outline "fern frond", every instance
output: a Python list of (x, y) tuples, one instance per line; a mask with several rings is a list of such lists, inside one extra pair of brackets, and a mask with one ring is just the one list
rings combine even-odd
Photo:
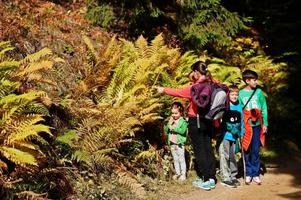
[(163, 118), (156, 113), (149, 113), (151, 114), (143, 115), (140, 119), (142, 123), (146, 123), (154, 121), (155, 121)]
[(41, 70), (48, 70), (52, 68), (53, 64), (53, 62), (48, 60), (42, 60), (40, 61), (31, 63), (27, 65), (25, 69), (17, 73), (16, 74), (15, 76), (21, 77), (34, 72)]
[(15, 194), (19, 197), (17, 198), (24, 199), (40, 200), (50, 200), (46, 197), (47, 195), (47, 193), (42, 194), (36, 193), (32, 191), (21, 191), (23, 192), (18, 192)]
[(109, 149), (105, 149), (99, 150), (93, 153), (93, 160), (96, 164), (104, 166), (109, 166), (114, 163), (114, 160), (109, 156), (105, 154), (108, 154), (113, 152), (117, 152), (117, 149), (115, 148), (107, 148)]
[(110, 59), (109, 64), (112, 66), (116, 64), (117, 60), (118, 56), (119, 58), (120, 45), (117, 41), (116, 39), (116, 35), (114, 35), (108, 44), (103, 55), (104, 58), (108, 59), (108, 58)]
[(135, 160), (138, 161), (141, 159), (143, 160), (147, 160), (150, 161), (156, 159), (157, 155), (157, 152), (152, 149), (148, 149), (150, 150), (141, 151), (138, 155), (135, 156)]
[(160, 34), (156, 36), (151, 42), (151, 48), (150, 48), (153, 53), (155, 52), (160, 48), (165, 45), (164, 43), (164, 39), (162, 35), (163, 34)]
[(35, 102), (31, 102), (25, 106), (24, 109), (24, 113), (32, 113), (39, 114), (45, 116), (49, 116), (49, 111), (45, 106), (44, 104)]
[(150, 103), (152, 104), (140, 111), (139, 115), (141, 116), (152, 112), (162, 106), (162, 104), (156, 102), (152, 103)]
[(1, 98), (9, 94), (14, 92), (16, 88), (17, 88), (21, 85), (19, 83), (10, 81), (10, 80), (5, 79), (1, 79), (0, 82), (0, 98)]
[(113, 164), (114, 164), (114, 160), (109, 156), (98, 154), (97, 154), (93, 157), (93, 161), (96, 162), (94, 163), (101, 166), (106, 167), (110, 169)]
[(116, 106), (120, 106), (121, 105), (130, 98), (136, 95), (134, 94), (138, 92), (141, 90), (147, 89), (146, 88), (146, 86), (144, 85), (136, 85), (127, 92), (124, 94), (122, 98), (117, 100), (116, 102)]
[[(95, 49), (91, 41), (88, 37), (84, 36), (83, 39), (88, 48), (88, 58), (89, 64), (90, 62), (93, 66), (94, 63), (94, 66), (97, 62), (97, 57), (98, 57)], [(91, 71), (89, 71), (85, 73), (87, 73), (87, 74)]]
[(9, 59), (1, 62), (0, 63), (0, 71), (2, 74), (5, 70), (6, 72), (7, 73), (11, 73), (8, 71), (16, 68), (20, 65), (20, 62), (18, 61), (13, 60)]
[(0, 121), (0, 126), (2, 126), (2, 127), (6, 125), (4, 124), (8, 124), (14, 115), (16, 111), (20, 108), (19, 106), (15, 106), (1, 113), (2, 115)]
[(47, 85), (57, 86), (57, 83), (53, 80), (51, 79), (53, 78), (48, 78), (43, 75), (39, 73), (30, 73), (32, 74), (28, 74), (26, 77), (26, 80), (29, 81), (35, 82), (49, 84)]
[(57, 137), (56, 140), (57, 141), (65, 143), (71, 146), (72, 146), (73, 142), (78, 140), (79, 138), (79, 137), (76, 132), (75, 130), (70, 130), (66, 132), (62, 135)]
[(239, 84), (241, 81), (241, 70), (237, 67), (229, 66), (222, 64), (217, 64), (213, 63), (213, 64), (208, 65), (208, 67), (213, 76), (216, 79), (224, 83), (229, 85), (232, 84)]
[(146, 58), (149, 54), (149, 50), (147, 41), (142, 35), (140, 36), (139, 36), (137, 40), (136, 40), (134, 44), (135, 44), (136, 49), (137, 47), (137, 52), (139, 52), (140, 56), (141, 59)]
[(32, 150), (39, 150), (39, 147), (38, 146), (33, 144), (30, 142), (24, 141), (25, 140), (21, 141), (14, 141), (13, 143), (15, 148), (20, 149), (24, 149), (24, 148)]
[(2, 146), (0, 148), (0, 152), (3, 156), (7, 158), (13, 162), (22, 166), (26, 166), (27, 164), (32, 165), (38, 166), (37, 165), (37, 161), (32, 154), (31, 154), (27, 152), (22, 151), (12, 147), (8, 147)]
[[(5, 56), (5, 53), (14, 49), (14, 47), (12, 47), (9, 41), (0, 41), (0, 57)], [(0, 61), (2, 60), (1, 58)]]
[(79, 150), (75, 151), (72, 155), (72, 159), (77, 161), (78, 162), (85, 162), (87, 165), (91, 166), (92, 164), (92, 162), (91, 157), (89, 152), (82, 150)]
[(146, 197), (146, 193), (144, 189), (140, 183), (135, 179), (131, 177), (126, 173), (122, 172), (118, 172), (117, 174), (118, 180), (119, 183), (124, 186), (125, 186), (132, 190), (130, 191), (132, 192), (139, 198), (144, 198)]
[(48, 48), (45, 48), (41, 49), (41, 50), (37, 52), (26, 56), (21, 62), (21, 64), (24, 64), (30, 62), (28, 63), (33, 63), (39, 60), (43, 57), (50, 55), (52, 55), (52, 51)]
[(20, 95), (10, 94), (4, 97), (0, 100), (0, 105), (7, 104), (18, 104), (23, 101), (27, 101), (30, 102), (40, 97), (42, 97), (46, 95), (46, 93), (42, 91), (31, 91), (27, 93), (25, 93)]
[(31, 117), (26, 120), (22, 121), (23, 122), (17, 125), (19, 126), (15, 128), (8, 138), (8, 142), (20, 141), (24, 140), (28, 137), (33, 135), (35, 136), (39, 136), (37, 135), (41, 132), (49, 133), (47, 134), (51, 135), (51, 132), (49, 126), (41, 124), (35, 124), (38, 122), (44, 121), (44, 119), (40, 116), (36, 115)]

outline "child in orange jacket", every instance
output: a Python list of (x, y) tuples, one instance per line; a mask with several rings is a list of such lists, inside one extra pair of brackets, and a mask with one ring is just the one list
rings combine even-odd
[(244, 136), (242, 140), (242, 147), (244, 152), (244, 156), (246, 165), (246, 176), (245, 183), (249, 185), (252, 181), (259, 185), (261, 184), (260, 176), (260, 159), (259, 155), (260, 145), (264, 146), (265, 142), (265, 133), (267, 132), (268, 122), (268, 116), (266, 99), (261, 89), (257, 88), (257, 84), (258, 74), (254, 71), (250, 70), (246, 70), (242, 73), (243, 81), (247, 84), (244, 88), (239, 91), (239, 100), (243, 106), (244, 122)]

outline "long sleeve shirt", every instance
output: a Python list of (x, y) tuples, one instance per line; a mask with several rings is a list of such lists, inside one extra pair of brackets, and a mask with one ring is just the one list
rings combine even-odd
[[(256, 109), (260, 110), (262, 115), (263, 123), (264, 126), (268, 126), (268, 115), (266, 99), (264, 95), (262, 90), (259, 88), (257, 88), (256, 92), (246, 106), (245, 109), (249, 111), (252, 109)], [(252, 94), (253, 92), (253, 90), (252, 90), (243, 89), (239, 91), (239, 101), (240, 101), (242, 105), (245, 105)], [(251, 121), (252, 122), (250, 122), (252, 126), (256, 126), (260, 125), (260, 120), (257, 120), (255, 123)]]
[[(197, 106), (192, 100), (191, 93), (191, 89), (192, 85), (190, 85), (180, 89), (166, 88), (164, 88), (164, 93), (171, 96), (177, 97), (184, 98), (189, 100), (188, 115), (188, 117), (196, 117), (197, 115)], [(196, 84), (198, 84), (197, 82)]]

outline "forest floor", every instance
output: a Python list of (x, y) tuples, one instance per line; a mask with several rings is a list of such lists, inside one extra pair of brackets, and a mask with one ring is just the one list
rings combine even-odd
[[(167, 188), (162, 188), (161, 194), (158, 199), (166, 199), (189, 200), (209, 199), (220, 200), (218, 199), (227, 200), (241, 200), (239, 199), (248, 200), (256, 200), (260, 199), (264, 200), (268, 199), (272, 200), (285, 199), (301, 200), (301, 154), (290, 158), (284, 158), (273, 163), (265, 163), (266, 171), (262, 176), (262, 185), (257, 185), (253, 183), (249, 185), (242, 184), (242, 186), (235, 188), (228, 188), (223, 186), (218, 182), (215, 189), (210, 191), (206, 191), (192, 186), (191, 183), (195, 176), (191, 175), (192, 177), (188, 179), (186, 183), (175, 183)], [(244, 180), (240, 179), (241, 183)]]

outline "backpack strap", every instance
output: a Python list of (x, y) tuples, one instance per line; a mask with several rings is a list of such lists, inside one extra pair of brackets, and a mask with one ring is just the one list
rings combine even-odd
[(243, 111), (247, 105), (250, 101), (254, 95), (257, 89), (257, 87), (256, 87), (250, 97), (247, 101), (246, 103), (242, 108)]

